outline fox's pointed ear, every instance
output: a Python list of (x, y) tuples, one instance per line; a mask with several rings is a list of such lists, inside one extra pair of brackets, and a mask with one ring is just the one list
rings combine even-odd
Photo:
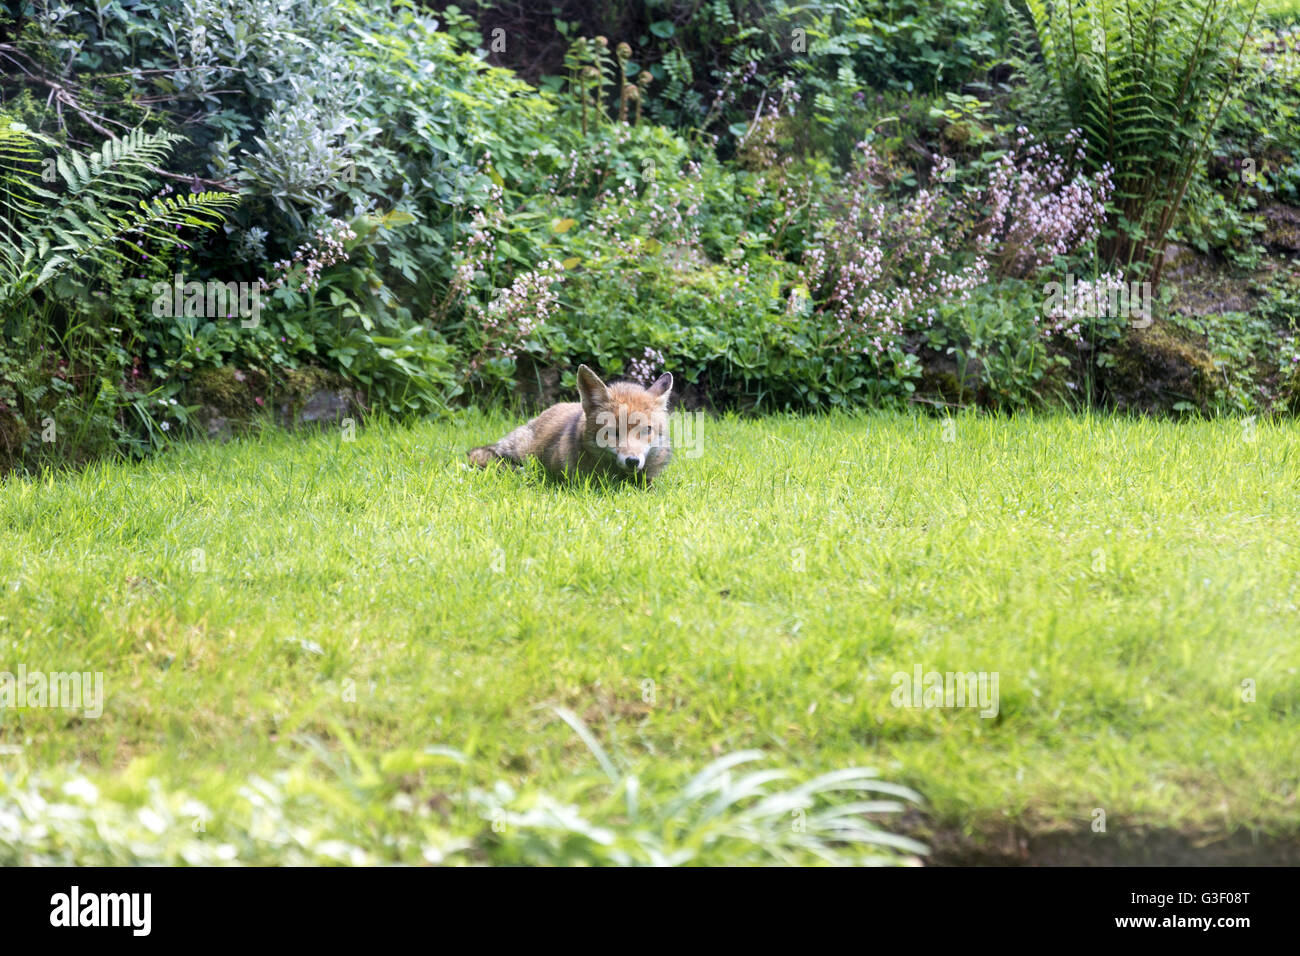
[(665, 372), (648, 389), (649, 393), (665, 402), (671, 391), (673, 384), (673, 377), (671, 373)]
[(585, 364), (579, 367), (577, 375), (577, 381), (580, 398), (585, 410), (590, 410), (608, 404), (608, 391), (601, 379)]

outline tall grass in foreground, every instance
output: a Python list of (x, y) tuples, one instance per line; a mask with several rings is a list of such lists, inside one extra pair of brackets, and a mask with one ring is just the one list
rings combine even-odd
[[(927, 851), (919, 842), (881, 830), (870, 819), (904, 810), (905, 802), (920, 803), (920, 796), (910, 789), (879, 780), (874, 770), (855, 767), (823, 774), (803, 783), (794, 783), (795, 774), (785, 769), (740, 769), (765, 757), (760, 750), (739, 751), (716, 759), (677, 790), (645, 785), (637, 775), (620, 771), (579, 717), (564, 708), (557, 714), (574, 729), (598, 761), (606, 779), (578, 779), (565, 788), (564, 802), (548, 794), (519, 795), (502, 783), (491, 796), (480, 794), (478, 800), (490, 807), (494, 825), (510, 835), (493, 842), (493, 862), (525, 864), (681, 865), (714, 862), (745, 865), (766, 863), (847, 865), (903, 862)], [(836, 799), (841, 793), (862, 798), (845, 802)]]
[[(764, 758), (762, 751), (741, 751), (719, 758), (678, 787), (661, 778), (621, 772), (579, 717), (563, 708), (556, 711), (590, 749), (606, 776), (577, 775), (556, 793), (499, 782), (490, 790), (473, 790), (456, 798), (467, 810), (454, 820), (410, 794), (412, 775), (434, 767), (466, 763), (465, 755), (440, 747), (393, 751), (374, 761), (338, 727), (341, 753), (310, 737), (301, 738), (303, 757), (294, 769), (248, 779), (216, 810), (188, 792), (169, 790), (156, 778), (135, 776), (106, 793), (82, 775), (0, 775), (0, 865), (369, 865), (386, 863), (665, 866), (698, 865), (847, 865), (908, 863), (928, 851), (920, 842), (879, 829), (873, 820), (921, 802), (914, 790), (879, 780), (874, 770), (850, 767), (795, 784), (796, 773), (783, 769), (739, 770)], [(327, 773), (311, 773), (315, 762)]]

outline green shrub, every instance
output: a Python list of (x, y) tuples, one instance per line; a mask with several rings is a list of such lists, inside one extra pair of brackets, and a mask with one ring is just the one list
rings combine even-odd
[(1051, 86), (1063, 104), (1071, 125), (1086, 134), (1093, 168), (1110, 167), (1115, 182), (1114, 231), (1107, 244), (1109, 260), (1127, 270), (1147, 266), (1152, 282), (1158, 282), (1166, 236), (1174, 225), (1191, 181), (1199, 175), (1224, 104), (1240, 83), (1241, 58), (1257, 7), (1232, 0), (1145, 0), (1136, 4), (1105, 0), (1081, 4), (1066, 0), (1025, 0), (1047, 77), (1036, 85)]
[[(206, 362), (333, 363), (341, 372), (365, 368), (358, 378), (394, 413), (442, 409), (456, 390), (450, 382), (451, 349), (422, 327), (430, 304), (449, 284), (446, 252), (459, 236), (470, 206), (491, 202), (503, 173), (514, 176), (525, 150), (542, 142), (541, 129), (553, 106), (529, 86), (455, 48), (455, 41), (409, 5), (378, 0), (185, 0), (124, 5), (112, 2), (96, 12), (70, 10), (58, 20), (34, 18), (25, 25), (22, 47), (32, 59), (57, 53), (56, 79), (104, 114), (129, 121), (146, 110), (190, 131), (195, 145), (179, 170), (239, 189), (243, 201), (222, 238), (182, 265), (186, 276), (215, 275), (223, 280), (275, 279), (272, 260), (289, 260), (337, 220), (372, 224), (316, 297), (277, 294), (263, 330), (200, 352)], [(71, 110), (67, 121), (78, 128), (84, 115)]]
[[(137, 323), (132, 293), (124, 293), (126, 266), (156, 269), (186, 244), (182, 229), (213, 229), (238, 200), (232, 194), (207, 192), (138, 198), (149, 187), (148, 174), (181, 138), (170, 134), (133, 131), (88, 154), (65, 148), (43, 158), (41, 148), (56, 144), (5, 116), (0, 116), (0, 170), (4, 194), (0, 216), (0, 433), (0, 466), (81, 457), (123, 447), (138, 449), (162, 444), (171, 425), (157, 407), (161, 405), (183, 426), (187, 413), (170, 396), (176, 391), (133, 387), (121, 335), (131, 336)], [(114, 296), (100, 290), (85, 296), (87, 282), (109, 277)], [(114, 321), (133, 327), (124, 333)]]
[[(954, 88), (979, 77), (995, 56), (1008, 25), (1000, 0), (849, 0), (828, 5), (780, 0), (758, 4), (721, 0), (699, 3), (677, 0), (654, 4), (619, 2), (599, 5), (567, 0), (544, 6), (507, 4), (494, 0), (465, 0), (437, 3), (452, 29), (463, 30), (464, 13), (503, 30), (513, 40), (491, 54), (507, 66), (541, 70), (540, 84), (559, 89), (565, 49), (574, 38), (601, 36), (630, 45), (629, 79), (651, 74), (644, 105), (648, 118), (680, 130), (705, 130), (722, 138), (725, 148), (741, 136), (761, 99), (776, 99), (785, 81), (797, 84), (809, 133), (826, 141), (842, 134), (852, 137), (852, 107), (872, 89), (932, 92)], [(619, 86), (609, 86), (609, 100), (619, 99)]]

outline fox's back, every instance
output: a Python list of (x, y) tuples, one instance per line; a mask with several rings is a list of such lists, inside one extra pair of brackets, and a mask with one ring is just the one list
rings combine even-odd
[(529, 452), (534, 456), (549, 470), (556, 473), (577, 471), (582, 457), (585, 416), (582, 404), (578, 401), (554, 404), (528, 423), (533, 433), (533, 445)]

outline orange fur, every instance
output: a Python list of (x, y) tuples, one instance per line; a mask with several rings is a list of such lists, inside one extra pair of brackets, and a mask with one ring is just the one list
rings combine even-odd
[(654, 479), (671, 460), (667, 409), (673, 378), (666, 372), (648, 389), (632, 383), (620, 382), (607, 386), (584, 364), (578, 371), (579, 402), (555, 404), (493, 444), (470, 450), (469, 462), (484, 468), (496, 459), (518, 464), (530, 456), (537, 458), (550, 472), (559, 475), (602, 475)]

